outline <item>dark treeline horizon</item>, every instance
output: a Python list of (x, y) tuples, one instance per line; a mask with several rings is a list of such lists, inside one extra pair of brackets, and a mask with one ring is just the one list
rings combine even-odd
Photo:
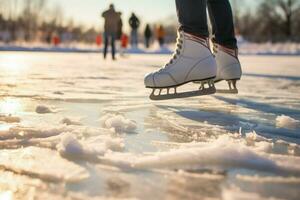
[[(15, 1), (10, 1), (10, 13), (4, 10), (0, 0), (0, 34), (5, 32), (9, 37), (9, 42), (20, 41), (24, 41), (28, 42), (35, 41), (47, 42), (51, 36), (56, 35), (68, 41), (84, 42), (89, 43), (94, 43), (97, 36), (103, 32), (95, 27), (86, 27), (76, 24), (72, 19), (66, 20), (64, 16), (64, 12), (63, 8), (58, 6), (52, 9), (48, 8), (47, 0), (24, 0), (21, 7), (18, 12), (14, 12)], [(254, 8), (247, 8), (248, 5), (242, 0), (231, 0), (233, 9), (233, 13), (236, 26), (236, 30), (237, 34), (241, 35), (245, 40), (253, 42), (300, 42), (300, 0), (266, 0), (262, 1)], [(168, 21), (167, 24), (161, 24), (165, 26), (167, 35), (166, 42), (174, 42), (178, 25), (175, 16), (172, 16), (174, 20), (161, 20)], [(139, 31), (142, 35), (144, 26)], [(142, 22), (144, 16), (139, 16)], [(153, 29), (154, 25), (160, 22), (151, 24)], [(45, 14), (47, 9), (47, 15)]]

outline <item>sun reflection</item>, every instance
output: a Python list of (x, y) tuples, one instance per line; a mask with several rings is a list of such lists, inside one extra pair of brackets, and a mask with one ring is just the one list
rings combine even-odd
[(10, 53), (6, 54), (3, 54), (0, 58), (0, 68), (3, 73), (3, 69), (6, 73), (13, 74), (18, 74), (25, 70), (27, 68), (26, 63), (28, 62), (25, 62), (26, 56), (22, 54), (19, 54)]
[(0, 114), (7, 114), (7, 115), (11, 114), (15, 114), (20, 111), (21, 111), (22, 107), (22, 105), (19, 100), (15, 99), (3, 99), (5, 100), (0, 100)]
[(0, 192), (0, 200), (12, 200), (13, 199), (13, 195), (12, 191), (3, 191), (5, 192)]

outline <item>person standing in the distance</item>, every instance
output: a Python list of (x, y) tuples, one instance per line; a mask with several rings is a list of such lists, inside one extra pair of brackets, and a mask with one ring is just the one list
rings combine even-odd
[[(236, 87), (236, 82), (241, 79), (242, 73), (241, 66), (238, 57), (237, 41), (235, 36), (232, 12), (229, 0), (175, 0), (176, 4), (180, 27), (178, 31), (177, 48), (171, 60), (162, 68), (145, 76), (145, 87), (154, 89), (150, 97), (152, 100), (159, 100), (177, 98), (181, 98), (213, 94), (216, 92), (223, 92), (236, 94), (238, 91)], [(177, 87), (190, 82), (200, 83), (200, 87), (197, 91), (177, 93)], [(209, 14), (212, 27), (212, 40), (214, 49), (213, 54), (210, 49), (207, 16), (207, 7)], [(225, 79), (229, 84), (229, 90), (216, 90), (214, 83)], [(156, 94), (156, 89), (159, 89), (159, 94)], [(166, 94), (161, 90), (167, 89)]]
[(120, 19), (121, 21), (120, 13), (115, 11), (114, 5), (112, 4), (111, 3), (108, 10), (102, 13), (102, 17), (105, 19), (104, 28), (104, 52), (103, 50), (104, 59), (106, 59), (109, 43), (111, 44), (112, 59), (115, 60), (115, 51), (116, 53), (115, 42), (120, 26)]
[(161, 48), (164, 46), (165, 38), (165, 31), (163, 26), (161, 25), (159, 26), (158, 27), (156, 31), (157, 39)]
[(148, 48), (150, 47), (150, 41), (152, 37), (152, 31), (149, 24), (147, 24), (144, 32), (145, 42), (145, 47)]
[(140, 25), (140, 21), (139, 20), (135, 14), (136, 13), (132, 13), (132, 14), (129, 20), (129, 24), (131, 28), (131, 43), (132, 47), (137, 47), (138, 45), (138, 29)]

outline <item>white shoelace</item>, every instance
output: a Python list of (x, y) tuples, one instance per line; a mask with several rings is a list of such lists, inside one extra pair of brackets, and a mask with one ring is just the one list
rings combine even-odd
[(183, 48), (183, 33), (178, 33), (178, 35), (176, 45), (176, 49), (172, 56), (171, 60), (162, 68), (158, 71), (161, 71), (167, 68), (176, 61), (179, 56), (180, 56), (182, 48)]

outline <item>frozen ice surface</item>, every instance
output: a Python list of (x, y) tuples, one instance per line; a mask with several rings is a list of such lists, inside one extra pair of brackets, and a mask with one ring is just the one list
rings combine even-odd
[(24, 149), (12, 150), (4, 150), (0, 152), (1, 161), (0, 162), (0, 167), (10, 171), (18, 173), (36, 177), (49, 181), (54, 181), (77, 182), (87, 178), (89, 175), (87, 170), (73, 163), (62, 158), (54, 151), (48, 149), (44, 149), (35, 147), (29, 147)]
[[(143, 75), (158, 68), (169, 59), (169, 55), (136, 55), (130, 54), (113, 62), (109, 60), (104, 61), (100, 54), (0, 52), (0, 196), (17, 199), (97, 199), (101, 198), (124, 199), (290, 199), (298, 200), (300, 195), (300, 133), (299, 123), (300, 117), (300, 58), (296, 56), (240, 56), (245, 74), (238, 85), (240, 91), (239, 95), (216, 95), (161, 102), (151, 102), (148, 97), (151, 91), (143, 87)], [(191, 84), (181, 88), (194, 90), (197, 85)], [(218, 88), (226, 87), (226, 83), (219, 83)], [(35, 111), (41, 106), (40, 113)], [(256, 45), (248, 45), (249, 49)], [(292, 46), (292, 51), (298, 46)], [(162, 49), (158, 54), (168, 49)]]

